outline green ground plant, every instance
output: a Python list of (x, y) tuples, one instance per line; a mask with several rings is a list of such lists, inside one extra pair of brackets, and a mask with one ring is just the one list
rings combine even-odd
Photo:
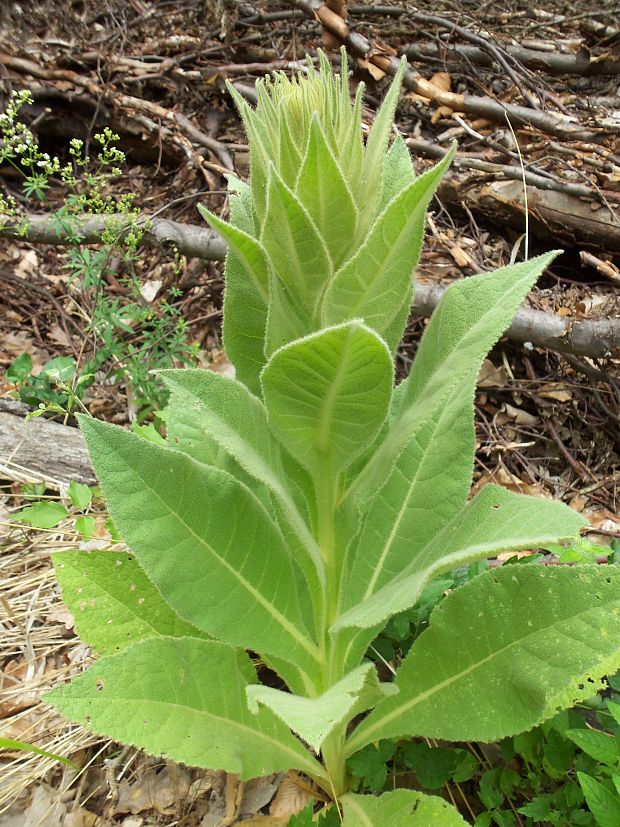
[[(504, 566), (479, 574), (442, 599), (391, 680), (383, 680), (365, 652), (391, 617), (413, 608), (435, 576), (510, 550), (537, 548), (577, 536), (585, 520), (560, 502), (517, 495), (492, 484), (468, 500), (474, 465), (473, 398), (479, 368), (554, 253), (457, 282), (449, 288), (427, 327), (409, 376), (394, 389), (394, 360), (412, 302), (411, 274), (420, 254), (426, 209), (452, 155), (417, 178), (402, 137), (390, 139), (404, 63), (363, 143), (360, 90), (351, 105), (344, 52), (341, 77), (334, 76), (324, 54), (319, 69), (291, 80), (280, 74), (257, 84), (257, 109), (236, 98), (251, 145), (251, 183), (231, 179), (231, 223), (202, 211), (228, 243), (223, 344), (238, 373), (236, 380), (209, 371), (185, 370), (160, 373), (171, 393), (165, 446), (89, 417), (80, 420), (109, 510), (132, 553), (56, 553), (55, 567), (80, 634), (100, 656), (84, 674), (45, 696), (66, 716), (93, 731), (191, 765), (222, 768), (246, 778), (292, 768), (305, 773), (334, 801), (337, 818), (346, 826), (463, 825), (462, 816), (442, 798), (415, 789), (395, 789), (378, 796), (355, 792), (355, 756), (388, 740), (414, 736), (452, 742), (495, 741), (521, 733), (594, 694), (620, 663), (620, 572), (613, 566)], [(278, 675), (280, 682), (260, 683), (262, 662)]]
[[(26, 352), (17, 357), (7, 370), (6, 379), (16, 384), (21, 400), (30, 405), (57, 412), (72, 412), (96, 377), (99, 382), (112, 382), (122, 386), (139, 421), (166, 405), (167, 391), (152, 370), (194, 363), (194, 348), (189, 344), (187, 325), (174, 301), (179, 294), (173, 286), (168, 297), (154, 305), (144, 301), (140, 292), (141, 283), (138, 273), (140, 261), (139, 248), (145, 226), (132, 193), (112, 194), (111, 184), (121, 176), (125, 155), (116, 145), (120, 137), (107, 127), (92, 137), (97, 156), (88, 156), (83, 140), (71, 139), (66, 161), (42, 151), (35, 135), (20, 118), (21, 110), (34, 102), (29, 91), (15, 92), (0, 119), (0, 163), (10, 164), (22, 177), (22, 194), (33, 204), (49, 207), (48, 194), (52, 184), (64, 191), (63, 205), (50, 214), (68, 240), (67, 269), (70, 282), (79, 287), (81, 310), (86, 319), (85, 341), (92, 344), (83, 348), (78, 359), (71, 356), (55, 357), (34, 374), (31, 357)], [(81, 243), (80, 224), (82, 218), (89, 215), (109, 216), (98, 249), (93, 250)], [(26, 234), (29, 220), (21, 213), (15, 198), (0, 195), (0, 214), (16, 225), (19, 232)], [(126, 274), (121, 281), (130, 291), (120, 298), (111, 294), (106, 281), (115, 257), (119, 259)]]

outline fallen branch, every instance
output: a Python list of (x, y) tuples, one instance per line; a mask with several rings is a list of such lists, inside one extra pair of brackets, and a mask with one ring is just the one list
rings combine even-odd
[[(603, 137), (609, 131), (602, 128), (586, 129), (564, 117), (519, 105), (504, 103), (485, 97), (458, 94), (443, 90), (423, 78), (416, 72), (409, 68), (404, 75), (403, 84), (408, 89), (456, 112), (462, 112), (505, 124), (507, 116), (514, 125), (528, 125), (558, 138), (591, 141)], [(399, 67), (399, 59), (381, 54), (368, 39), (356, 32), (351, 31), (345, 20), (333, 12), (320, 0), (293, 0), (296, 6), (301, 9), (310, 17), (319, 21), (329, 33), (339, 38), (352, 53), (367, 60), (386, 73), (394, 75)]]
[(30, 411), (26, 405), (8, 400), (0, 400), (0, 477), (23, 482), (44, 482), (49, 486), (58, 489), (73, 480), (93, 485), (96, 481), (83, 436), (78, 429), (39, 417), (26, 421), (24, 417)]
[[(620, 319), (588, 320), (574, 320), (522, 307), (506, 335), (513, 340), (564, 352), (596, 358), (606, 358), (620, 354)], [(147, 228), (145, 239), (150, 243), (173, 243), (184, 256), (223, 261), (226, 249), (225, 242), (210, 229), (157, 218), (151, 221), (143, 220)], [(0, 216), (0, 237), (22, 237), (31, 242), (54, 244), (76, 244), (75, 233), (67, 234), (52, 217), (45, 216), (30, 216), (26, 231), (20, 234), (12, 220)], [(76, 219), (81, 243), (100, 243), (100, 236), (109, 221), (127, 221), (127, 216), (88, 216), (82, 219)], [(444, 287), (417, 282), (413, 312), (416, 316), (430, 316), (444, 292)]]
[[(551, 52), (530, 49), (519, 45), (508, 44), (503, 47), (504, 51), (528, 68), (541, 70), (552, 75), (600, 76), (620, 74), (620, 59), (614, 56), (594, 57), (587, 53), (566, 54), (555, 51)], [(407, 47), (406, 54), (408, 59), (418, 61), (437, 60), (443, 62), (447, 59), (464, 59), (476, 65), (491, 67), (495, 62), (493, 56), (476, 46), (463, 44), (446, 44), (441, 46), (431, 43), (421, 43)]]

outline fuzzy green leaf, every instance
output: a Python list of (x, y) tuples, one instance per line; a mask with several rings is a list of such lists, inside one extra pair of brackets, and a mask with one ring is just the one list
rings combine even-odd
[(404, 189), (415, 179), (415, 173), (408, 148), (400, 133), (397, 133), (385, 157), (384, 163), (382, 196), (380, 207), (380, 212)]
[(349, 794), (342, 797), (341, 801), (344, 813), (343, 827), (396, 827), (449, 827), (466, 827), (466, 823), (455, 808), (443, 799), (413, 790), (399, 789), (378, 796)]
[(413, 271), (419, 258), (424, 232), (426, 208), (451, 160), (454, 149), (441, 162), (418, 178), (392, 200), (375, 223), (365, 242), (353, 257), (335, 275), (324, 298), (324, 320), (326, 324), (334, 324), (350, 318), (361, 318), (382, 336), (409, 297)]
[(550, 542), (558, 542), (575, 537), (586, 522), (581, 515), (560, 502), (516, 494), (495, 485), (487, 485), (467, 504), (420, 550), (414, 555), (409, 565), (394, 573), (392, 580), (369, 595), (366, 600), (343, 614), (334, 628), (355, 627), (370, 628), (392, 616), (413, 606), (427, 582), (439, 573), (504, 552), (528, 548), (539, 548)]
[(244, 688), (256, 679), (252, 664), (245, 653), (218, 642), (187, 638), (157, 638), (136, 643), (119, 654), (103, 657), (69, 685), (62, 685), (47, 693), (45, 699), (71, 720), (84, 724), (93, 732), (140, 747), (155, 755), (164, 755), (172, 760), (194, 766), (221, 769), (238, 774), (244, 779), (260, 776), (294, 767), (310, 774), (321, 774), (320, 766), (273, 714), (264, 709), (257, 717), (248, 711)]
[(95, 469), (116, 524), (144, 570), (168, 602), (182, 618), (219, 639), (290, 661), (309, 675), (316, 669), (317, 647), (307, 636), (297, 598), (293, 567), (279, 530), (250, 491), (225, 471), (193, 462), (185, 454), (153, 444), (115, 427), (82, 416), (81, 424)]
[(508, 266), (492, 272), (457, 281), (447, 289), (424, 333), (412, 370), (396, 397), (398, 401), (389, 433), (358, 478), (349, 493), (364, 502), (375, 493), (377, 486), (389, 473), (405, 445), (447, 401), (458, 386), (466, 387), (469, 379), (472, 397), (477, 375), (484, 358), (508, 326), (531, 287), (558, 252), (554, 251), (530, 261)]
[[(267, 304), (251, 275), (235, 252), (229, 248), (226, 256), (223, 331), (224, 346), (228, 357), (235, 366), (236, 377), (254, 393), (260, 395), (260, 387), (259, 376), (265, 361), (264, 348), (267, 320)], [(230, 197), (230, 220), (233, 225), (250, 236), (254, 232), (250, 189), (246, 186)]]
[(315, 476), (340, 471), (352, 462), (377, 433), (388, 413), (392, 388), (392, 361), (385, 343), (363, 324), (356, 321), (320, 331), (284, 347), (273, 355), (262, 375), (263, 391), (271, 425), (281, 442), (301, 464)]
[(317, 115), (311, 120), (309, 141), (306, 154), (297, 179), (296, 194), (302, 204), (306, 205), (308, 211), (327, 247), (334, 266), (338, 266), (347, 252), (353, 246), (357, 217), (357, 211), (352, 195), (323, 133)]
[(70, 551), (56, 552), (52, 557), (57, 578), (62, 589), (63, 601), (73, 614), (77, 631), (81, 639), (92, 646), (95, 651), (102, 655), (115, 653), (137, 641), (156, 636), (188, 637), (203, 637), (202, 633), (194, 626), (181, 619), (165, 601), (131, 554), (112, 551)]
[(306, 208), (297, 197), (282, 181), (274, 166), (270, 165), (268, 188), (267, 211), (262, 231), (261, 241), (275, 273), (288, 290), (296, 307), (313, 314), (323, 290), (332, 277), (333, 269), (326, 246)]
[(281, 454), (278, 444), (271, 434), (264, 405), (241, 384), (212, 371), (190, 369), (165, 371), (159, 373), (173, 394), (168, 426), (169, 443), (174, 447), (177, 441), (186, 453), (196, 454), (205, 440), (212, 441), (230, 456), (256, 481), (266, 486), (277, 499), (287, 521), (300, 541), (306, 560), (298, 560), (310, 581), (315, 582), (317, 572), (322, 569), (320, 554), (299, 505), (294, 496), (296, 480), (302, 493), (311, 487), (302, 469)]
[(429, 628), (417, 639), (395, 677), (401, 693), (379, 703), (352, 736), (346, 750), (349, 755), (376, 739), (416, 735), (455, 741), (495, 741), (530, 728), (603, 688), (602, 676), (616, 671), (620, 663), (620, 572), (615, 567), (594, 565), (581, 567), (509, 566), (483, 574), (453, 592), (432, 613)]
[(473, 403), (468, 394), (456, 393), (412, 439), (405, 448), (385, 483), (370, 502), (364, 518), (362, 530), (348, 550), (348, 575), (345, 585), (346, 589), (342, 605), (345, 610), (369, 598), (391, 580), (399, 576), (423, 549), (464, 504), (471, 486), (474, 446)]
[(393, 684), (379, 684), (374, 664), (366, 663), (346, 675), (343, 679), (332, 686), (317, 698), (307, 698), (280, 691), (267, 686), (253, 685), (247, 687), (246, 692), (250, 709), (255, 713), (261, 705), (267, 707), (318, 753), (324, 741), (336, 726), (347, 722), (360, 713), (373, 706), (386, 694), (392, 694), (398, 690)]

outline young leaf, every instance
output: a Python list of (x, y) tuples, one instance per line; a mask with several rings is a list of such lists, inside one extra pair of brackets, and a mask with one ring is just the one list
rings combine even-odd
[(316, 669), (317, 647), (307, 636), (297, 600), (294, 571), (280, 532), (251, 492), (226, 472), (194, 462), (184, 454), (149, 443), (116, 427), (82, 416), (81, 424), (95, 469), (115, 522), (144, 570), (166, 600), (183, 619), (223, 641), (292, 661), (309, 675)]
[(398, 402), (388, 435), (352, 486), (348, 496), (353, 494), (362, 502), (375, 492), (378, 482), (386, 478), (404, 446), (459, 386), (466, 387), (469, 380), (473, 389), (482, 361), (509, 324), (532, 285), (558, 252), (554, 251), (530, 261), (508, 266), (492, 272), (457, 281), (448, 288), (425, 331), (412, 369), (396, 398)]
[(324, 741), (336, 726), (347, 722), (360, 713), (373, 706), (386, 694), (392, 694), (398, 689), (392, 684), (380, 684), (373, 664), (366, 663), (348, 674), (340, 681), (332, 686), (317, 698), (307, 698), (280, 691), (267, 686), (253, 685), (247, 687), (246, 692), (251, 711), (257, 712), (260, 706), (266, 706), (318, 753)]
[(198, 208), (202, 216), (224, 239), (233, 251), (245, 270), (252, 280), (254, 289), (266, 305), (268, 300), (269, 282), (269, 265), (263, 247), (253, 236), (232, 224), (227, 223), (199, 203)]
[[(264, 344), (267, 319), (267, 304), (261, 292), (237, 255), (229, 248), (226, 257), (223, 332), (224, 345), (228, 357), (235, 366), (236, 377), (254, 393), (260, 395), (260, 387), (259, 376), (265, 361)], [(230, 198), (230, 223), (250, 236), (254, 232), (250, 189), (246, 187)]]
[(283, 182), (274, 167), (270, 165), (268, 188), (267, 211), (262, 231), (261, 241), (273, 268), (278, 277), (287, 288), (296, 306), (313, 316), (322, 290), (332, 277), (333, 269), (327, 248), (306, 208), (297, 197)]
[(436, 796), (431, 796), (414, 790), (398, 789), (378, 796), (349, 794), (342, 797), (341, 801), (344, 812), (343, 827), (399, 827), (467, 827), (466, 823), (456, 809), (443, 799)]
[(360, 238), (364, 237), (380, 203), (383, 180), (383, 171), (384, 161), (400, 92), (400, 88), (406, 68), (406, 60), (402, 59), (398, 70), (391, 83), (390, 87), (376, 116), (367, 140), (362, 163), (359, 197), (361, 205), (360, 221), (358, 227), (358, 234)]
[(313, 538), (294, 498), (291, 483), (298, 479), (303, 490), (309, 489), (303, 470), (289, 463), (286, 472), (279, 447), (271, 434), (264, 405), (241, 384), (212, 371), (188, 370), (161, 371), (160, 375), (173, 394), (168, 429), (169, 442), (173, 448), (178, 443), (186, 453), (194, 453), (205, 439), (212, 440), (237, 462), (256, 481), (265, 485), (277, 499), (289, 524), (302, 543), (302, 548), (315, 571), (309, 570), (303, 561), (298, 561), (309, 577), (310, 582), (315, 582), (317, 572), (322, 571), (322, 563), (316, 542)]
[(581, 567), (507, 566), (478, 577), (453, 592), (432, 613), (429, 627), (415, 642), (395, 677), (401, 693), (381, 701), (353, 734), (346, 749), (349, 755), (376, 739), (416, 735), (455, 741), (494, 741), (526, 730), (553, 716), (556, 712), (590, 696), (603, 687), (601, 677), (616, 670), (620, 662), (620, 573), (615, 567), (594, 565)]
[(495, 485), (487, 485), (446, 524), (412, 559), (410, 564), (395, 575), (394, 579), (368, 597), (365, 601), (342, 615), (336, 624), (335, 629), (351, 626), (370, 628), (382, 622), (390, 616), (413, 606), (425, 585), (435, 575), (468, 563), (494, 556), (502, 552), (544, 546), (550, 537), (566, 539), (578, 533), (585, 523), (583, 517), (560, 502), (516, 494)]
[(417, 264), (422, 244), (425, 225), (425, 216), (428, 204), (453, 157), (454, 148), (441, 162), (418, 178), (395, 197), (376, 221), (365, 242), (356, 253), (335, 275), (325, 295), (323, 306), (324, 323), (333, 324), (352, 318), (362, 318), (373, 329), (383, 336), (409, 297), (413, 270)]
[(344, 469), (371, 442), (386, 418), (389, 408), (392, 386), (392, 361), (385, 343), (360, 322), (353, 322), (325, 329), (284, 347), (272, 356), (262, 375), (263, 392), (271, 425), (279, 439), (295, 458), (315, 476)]
[(306, 205), (309, 213), (325, 243), (335, 266), (338, 266), (353, 243), (357, 219), (357, 210), (351, 193), (322, 131), (317, 114), (311, 120), (309, 140), (306, 155), (300, 170), (295, 191), (301, 203)]
[(409, 150), (399, 131), (395, 137), (385, 157), (384, 163), (382, 195), (380, 205), (381, 212), (392, 200), (416, 178)]
[(216, 768), (239, 774), (243, 780), (295, 767), (311, 776), (323, 775), (320, 766), (272, 713), (263, 709), (258, 716), (250, 714), (246, 704), (245, 687), (256, 679), (252, 664), (245, 653), (218, 642), (187, 638), (157, 638), (136, 643), (119, 654), (103, 657), (69, 685), (61, 685), (45, 695), (45, 701), (52, 704), (68, 718), (86, 725), (93, 732), (140, 747), (155, 755), (165, 755), (172, 760), (194, 766)]
[(47, 529), (55, 527), (67, 517), (68, 513), (65, 507), (60, 503), (52, 501), (44, 501), (36, 503), (10, 515), (9, 520), (29, 524), (34, 528)]
[(612, 735), (606, 732), (590, 729), (569, 729), (564, 733), (566, 737), (570, 739), (582, 750), (592, 757), (598, 762), (605, 764), (610, 767), (615, 767), (620, 757), (620, 749), (617, 741)]
[(181, 619), (165, 601), (131, 554), (107, 551), (64, 551), (53, 554), (52, 559), (64, 602), (74, 616), (76, 629), (82, 640), (91, 645), (98, 654), (104, 655), (118, 652), (136, 641), (155, 636), (190, 637), (202, 637), (203, 633), (194, 626)]
[(73, 506), (81, 510), (85, 510), (91, 504), (92, 498), (92, 489), (87, 485), (71, 481), (68, 488), (68, 495), (71, 500)]

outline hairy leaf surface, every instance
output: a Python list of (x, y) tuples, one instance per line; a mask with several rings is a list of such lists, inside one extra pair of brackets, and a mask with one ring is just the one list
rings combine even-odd
[(193, 766), (207, 766), (236, 773), (245, 779), (295, 767), (311, 775), (322, 775), (320, 766), (277, 718), (268, 709), (252, 716), (247, 707), (244, 688), (256, 678), (252, 664), (245, 653), (218, 642), (187, 638), (157, 638), (136, 643), (119, 654), (103, 657), (69, 685), (58, 686), (44, 697), (71, 720), (85, 724), (93, 732), (140, 747), (151, 753)]
[(263, 391), (271, 424), (282, 444), (315, 476), (324, 472), (329, 466), (334, 472), (345, 468), (375, 436), (387, 416), (392, 390), (392, 361), (385, 343), (359, 321), (325, 329), (284, 347), (273, 355), (262, 375)]
[(442, 798), (413, 790), (399, 789), (378, 796), (348, 794), (341, 799), (344, 812), (343, 827), (406, 827), (466, 827), (466, 823), (457, 810)]
[(98, 477), (117, 526), (151, 580), (182, 618), (221, 640), (293, 661), (309, 674), (316, 666), (316, 645), (308, 638), (298, 603), (293, 568), (280, 532), (251, 492), (225, 471), (196, 463), (182, 453), (159, 446), (97, 420), (82, 418), (81, 424)]
[(604, 687), (601, 678), (616, 671), (620, 663), (620, 572), (614, 567), (590, 565), (577, 568), (533, 566), (506, 566), (479, 576), (447, 597), (432, 613), (429, 627), (415, 642), (395, 677), (401, 693), (380, 702), (352, 736), (346, 751), (350, 754), (379, 738), (421, 736), (457, 741), (494, 741), (529, 729), (569, 706), (591, 696)]
[(91, 645), (96, 652), (102, 655), (115, 653), (137, 641), (154, 636), (202, 637), (203, 633), (191, 624), (181, 619), (165, 601), (131, 554), (112, 551), (70, 551), (56, 552), (52, 557), (57, 578), (62, 589), (63, 600), (74, 616), (76, 630), (82, 640)]
[(358, 714), (373, 706), (386, 694), (393, 694), (399, 690), (392, 684), (380, 684), (373, 664), (367, 663), (352, 671), (317, 698), (308, 698), (284, 692), (267, 686), (253, 685), (247, 687), (246, 692), (251, 711), (256, 712), (261, 705), (268, 708), (318, 753), (322, 744), (335, 727), (350, 720)]
[(395, 197), (376, 221), (365, 242), (353, 257), (335, 274), (324, 298), (324, 323), (331, 324), (358, 317), (383, 336), (407, 300), (410, 292), (413, 271), (419, 258), (424, 232), (426, 208), (452, 159), (454, 149), (441, 162), (418, 178)]
[(327, 247), (334, 266), (338, 266), (352, 244), (357, 221), (357, 210), (352, 195), (333, 154), (326, 140), (316, 115), (312, 119), (307, 151), (297, 179), (296, 194), (300, 201), (307, 206), (308, 211)]
[(558, 542), (575, 537), (586, 522), (581, 515), (560, 502), (516, 494), (495, 485), (487, 485), (446, 524), (412, 559), (409, 565), (391, 580), (364, 601), (343, 614), (334, 628), (354, 627), (371, 628), (391, 616), (414, 605), (426, 583), (435, 575), (471, 562), (492, 557), (502, 552), (530, 548), (538, 548), (552, 542)]

